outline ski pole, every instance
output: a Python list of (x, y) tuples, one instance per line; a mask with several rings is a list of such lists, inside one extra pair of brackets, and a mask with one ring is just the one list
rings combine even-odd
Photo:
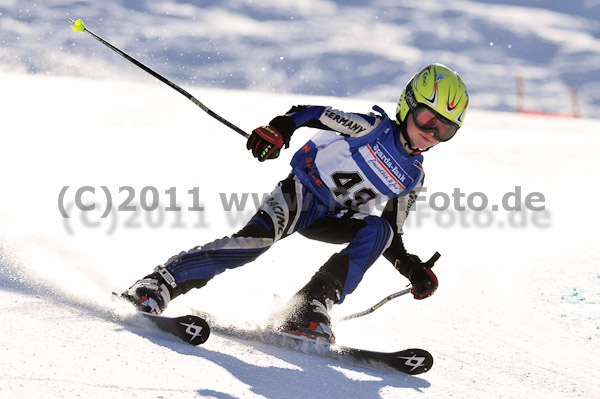
[(337, 321), (344, 321), (364, 316), (373, 312), (386, 303), (393, 299), (406, 294), (411, 291), (412, 287), (408, 287), (408, 288), (390, 295), (379, 302), (370, 308), (366, 310), (356, 313), (337, 319)]
[(223, 118), (211, 110), (188, 92), (134, 58), (108, 42), (85, 27), (81, 19), (75, 21), (72, 19), (68, 19), (73, 25), (73, 31), (87, 32), (95, 39), (135, 65), (169, 86), (190, 100), (209, 115), (241, 135), (247, 138), (250, 136), (247, 133), (235, 125)]
[[(356, 313), (337, 319), (337, 321), (344, 321), (364, 316), (373, 312), (379, 308), (386, 303), (400, 296), (402, 296), (410, 292), (411, 292), (412, 286), (405, 289), (390, 295), (385, 298), (367, 310)], [(440, 256), (439, 252), (435, 252), (433, 256), (423, 265), (428, 268), (434, 267), (433, 266)]]

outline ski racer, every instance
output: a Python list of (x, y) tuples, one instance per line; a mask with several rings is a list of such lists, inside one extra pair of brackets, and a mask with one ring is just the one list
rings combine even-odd
[[(441, 64), (432, 64), (413, 76), (401, 94), (394, 121), (377, 105), (370, 114), (349, 113), (323, 106), (294, 106), (285, 115), (277, 116), (268, 125), (255, 128), (247, 142), (247, 147), (259, 161), (276, 158), (282, 148), (289, 146), (292, 135), (300, 126), (321, 129), (293, 155), (291, 174), (279, 183), (245, 227), (230, 237), (222, 238), (171, 257), (166, 263), (135, 283), (122, 294), (141, 311), (156, 314), (163, 312), (171, 300), (195, 288), (201, 288), (217, 275), (228, 269), (239, 267), (255, 260), (275, 243), (295, 232), (314, 240), (347, 245), (343, 250), (332, 255), (305, 286), (289, 302), (289, 311), (278, 327), (281, 331), (329, 342), (335, 340), (328, 311), (356, 289), (367, 269), (382, 255), (410, 280), (414, 299), (423, 299), (432, 295), (438, 286), (437, 278), (431, 269), (416, 256), (407, 252), (402, 241), (403, 224), (423, 184), (423, 152), (442, 142), (450, 140), (462, 125), (469, 102), (467, 88), (456, 72)], [(381, 216), (371, 215), (376, 205), (386, 203)]]

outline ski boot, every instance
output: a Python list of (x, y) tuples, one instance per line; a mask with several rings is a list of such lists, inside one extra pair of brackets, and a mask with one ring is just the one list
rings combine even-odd
[(166, 268), (160, 266), (155, 268), (155, 272), (139, 280), (124, 292), (120, 296), (134, 304), (135, 308), (139, 311), (156, 315), (160, 315), (166, 308), (173, 297), (173, 290), (177, 285), (172, 275), (168, 272)]
[(332, 330), (331, 319), (328, 313), (331, 309), (334, 303), (340, 299), (340, 289), (334, 288), (334, 284), (329, 284), (317, 275), (303, 288), (292, 298), (292, 312), (278, 329), (284, 333), (296, 336), (329, 343), (335, 343), (335, 336)]

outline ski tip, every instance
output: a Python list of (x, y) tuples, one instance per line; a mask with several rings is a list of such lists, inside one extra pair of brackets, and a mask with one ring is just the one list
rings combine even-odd
[(186, 342), (193, 345), (200, 345), (207, 341), (210, 335), (210, 326), (205, 320), (200, 317), (193, 315), (187, 315), (175, 319), (179, 324), (179, 337)]
[(395, 367), (409, 375), (415, 375), (427, 372), (433, 367), (433, 356), (425, 350), (421, 349), (408, 349), (397, 354)]
[(81, 32), (85, 31), (86, 28), (84, 24), (81, 19), (75, 20), (77, 21), (70, 20), (73, 24), (73, 31), (77, 31)]

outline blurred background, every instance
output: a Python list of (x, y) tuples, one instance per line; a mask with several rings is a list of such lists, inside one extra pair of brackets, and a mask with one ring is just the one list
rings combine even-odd
[(463, 0), (450, 2), (390, 0), (232, 0), (212, 1), (208, 0), (118, 1), (0, 0), (0, 71), (20, 71), (32, 74), (81, 76), (99, 78), (146, 80), (151, 79), (85, 35), (72, 31), (68, 20), (81, 18), (88, 28), (170, 78), (180, 85), (359, 98), (380, 101), (396, 101), (404, 85), (415, 71), (432, 62), (441, 62), (458, 71), (469, 86), (473, 108), (506, 111), (521, 111), (599, 117), (600, 93), (600, 0)]

